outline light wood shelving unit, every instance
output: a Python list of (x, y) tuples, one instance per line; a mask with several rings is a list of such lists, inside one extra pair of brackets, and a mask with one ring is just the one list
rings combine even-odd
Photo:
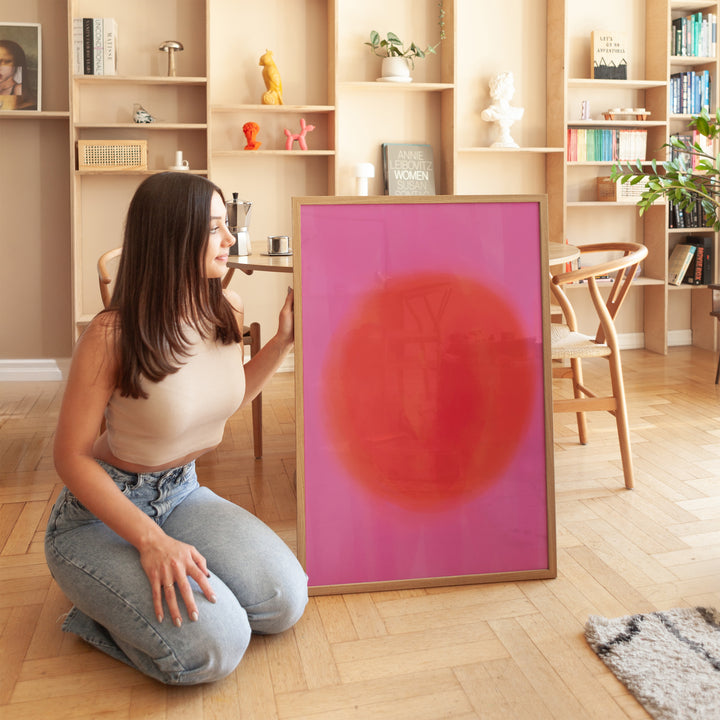
[[(703, 0), (607, 0), (600, 9), (579, 0), (508, 0), (504, 3), (444, 0), (446, 37), (436, 55), (417, 62), (412, 84), (377, 83), (380, 62), (364, 45), (372, 28), (431, 45), (438, 37), (436, 0), (369, 0), (361, 5), (347, 0), (267, 0), (261, 7), (246, 0), (129, 0), (121, 4), (107, 0), (37, 0), (31, 13), (6, 0), (0, 6), (10, 20), (39, 21), (44, 27), (46, 98), (43, 111), (0, 113), (2, 132), (20, 148), (39, 142), (68, 158), (71, 171), (56, 166), (51, 177), (37, 171), (36, 196), (50, 183), (71, 210), (57, 213), (54, 253), (64, 253), (71, 309), (46, 311), (72, 327), (64, 344), (68, 350), (77, 331), (100, 307), (94, 264), (102, 251), (120, 244), (126, 205), (143, 176), (172, 166), (175, 150), (182, 150), (194, 173), (207, 175), (225, 191), (254, 202), (249, 233), (258, 252), (269, 234), (291, 234), (291, 197), (305, 195), (355, 195), (354, 165), (371, 161), (376, 171), (369, 194), (382, 194), (382, 142), (425, 142), (435, 148), (437, 192), (441, 194), (548, 194), (550, 240), (581, 244), (610, 238), (640, 240), (651, 251), (618, 325), (620, 333), (661, 354), (678, 339), (714, 349), (718, 344), (716, 324), (709, 316), (709, 291), (702, 287), (668, 288), (666, 281), (668, 252), (685, 231), (668, 230), (668, 207), (660, 202), (641, 218), (634, 203), (596, 202), (595, 177), (609, 174), (612, 163), (566, 162), (566, 141), (568, 126), (642, 127), (648, 130), (648, 157), (665, 158), (662, 146), (671, 133), (687, 128), (688, 117), (669, 114), (669, 77), (679, 69), (708, 68), (713, 80), (713, 112), (718, 103), (718, 58), (676, 58), (669, 56), (672, 18), (695, 11), (717, 12), (720, 2)], [(72, 17), (115, 17), (121, 38), (118, 76), (72, 76), (70, 62)], [(77, 170), (75, 149), (78, 139), (148, 139), (148, 171), (109, 173)], [(513, 71), (516, 91), (511, 104), (524, 107), (524, 116), (510, 129), (519, 149), (491, 148), (495, 128), (481, 119), (481, 110), (490, 104), (488, 81), (502, 71)], [(614, 29), (627, 32), (631, 79), (624, 81), (590, 80), (590, 31), (605, 28), (611, 15)], [(251, 319), (273, 325), (287, 280), (275, 277), (249, 283), (239, 277)], [(283, 81), (285, 106), (260, 105), (264, 87), (258, 60), (267, 48), (273, 50)], [(309, 151), (285, 150), (284, 128), (297, 128), (301, 118), (316, 127), (308, 136)], [(601, 120), (603, 109), (615, 107), (647, 107), (651, 118), (645, 121)], [(166, 39), (181, 39), (186, 49), (177, 58), (179, 76), (166, 77), (167, 56), (157, 48)], [(261, 149), (246, 152), (242, 125), (250, 120), (260, 124)], [(158, 120), (145, 126), (132, 123), (133, 103), (143, 104)], [(579, 100), (590, 99), (593, 121), (579, 121)], [(522, 22), (523, 32), (505, 32), (499, 53), (498, 29)], [(39, 316), (31, 321), (39, 329), (45, 321)], [(50, 212), (43, 211), (41, 221), (46, 228)], [(33, 201), (23, 200), (20, 207), (31, 209)]]
[[(72, 239), (73, 275), (72, 286), (74, 331), (76, 335), (100, 308), (96, 269), (97, 258), (106, 250), (121, 245), (125, 214), (132, 194), (144, 177), (173, 165), (175, 150), (182, 150), (193, 172), (206, 175), (208, 171), (207, 62), (207, 4), (205, 0), (157, 0), (150, 5), (139, 0), (133, 0), (120, 4), (104, 0), (67, 0), (67, 33), (71, 38), (73, 17), (112, 17), (118, 22), (118, 75), (70, 75), (70, 130), (73, 228)], [(78, 140), (130, 140), (145, 139), (148, 144), (148, 170), (111, 171), (78, 170), (75, 151)], [(185, 48), (176, 59), (179, 75), (168, 77), (167, 72), (167, 55), (157, 49), (163, 40), (181, 38)], [(134, 104), (141, 104), (155, 119), (153, 123), (139, 124), (133, 122)]]
[[(625, 127), (647, 129), (647, 159), (666, 160), (666, 147), (670, 134), (687, 128), (689, 116), (673, 116), (670, 112), (670, 74), (683, 69), (709, 68), (712, 80), (711, 113), (717, 106), (717, 58), (675, 58), (670, 55), (672, 19), (698, 11), (718, 13), (718, 2), (674, 0), (620, 2), (616, 12), (609, 6), (598, 12), (579, 0), (548, 0), (550, 57), (563, 58), (563, 63), (549, 69), (549, 81), (563, 89), (557, 100), (556, 115), (563, 120), (556, 131), (566, 136), (570, 127)], [(688, 231), (669, 230), (668, 203), (658, 202), (641, 217), (634, 202), (597, 202), (595, 177), (611, 174), (612, 162), (565, 162), (562, 171), (557, 174), (552, 184), (562, 185), (566, 235), (573, 244), (580, 245), (609, 238), (643, 242), (650, 252), (629, 299), (630, 310), (624, 310), (620, 322), (635, 322), (640, 345), (659, 353), (666, 353), (670, 344), (694, 344), (714, 350), (717, 343), (714, 319), (709, 317), (709, 295), (706, 288), (688, 285), (675, 289), (667, 285), (668, 256), (677, 239)], [(624, 32), (628, 46), (628, 80), (590, 79), (590, 32), (597, 29)], [(645, 107), (649, 112), (649, 120), (605, 120), (601, 113), (611, 107)], [(590, 100), (591, 120), (579, 120), (581, 100)], [(614, 17), (611, 29), (606, 17)]]

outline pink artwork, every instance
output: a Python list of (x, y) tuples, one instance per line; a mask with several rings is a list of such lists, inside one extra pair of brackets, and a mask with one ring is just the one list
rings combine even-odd
[(296, 318), (296, 387), (300, 400), (298, 451), (299, 553), (314, 593), (555, 576), (549, 371), (543, 349), (546, 288), (544, 198), (501, 199), (438, 197), (417, 202), (402, 198), (296, 199), (295, 256)]

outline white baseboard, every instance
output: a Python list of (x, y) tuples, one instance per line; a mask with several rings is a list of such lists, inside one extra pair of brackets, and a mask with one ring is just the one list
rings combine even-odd
[(644, 334), (642, 333), (625, 333), (623, 334), (618, 334), (618, 339), (621, 350), (630, 349), (641, 349), (645, 347)]
[(294, 353), (290, 353), (283, 361), (277, 372), (294, 372)]
[[(69, 357), (64, 359), (0, 359), (0, 382), (45, 381), (60, 381), (67, 376), (70, 361)], [(290, 353), (284, 360), (277, 372), (294, 372), (294, 354)], [(246, 359), (249, 359), (249, 349), (246, 348)]]
[[(4, 360), (0, 359), (0, 382), (7, 381), (60, 381), (66, 376), (69, 365), (69, 359), (20, 359)], [(643, 333), (626, 333), (618, 335), (621, 349), (641, 349), (645, 346)], [(687, 329), (668, 332), (668, 346), (674, 346), (692, 345), (692, 331)], [(284, 360), (277, 372), (294, 372), (294, 353), (290, 353)], [(245, 348), (246, 360), (249, 359), (249, 348)]]
[[(636, 349), (641, 349), (645, 347), (644, 333), (626, 333), (617, 335), (621, 350)], [(687, 346), (692, 345), (692, 330), (688, 329), (682, 330), (668, 331), (668, 346)]]
[(687, 329), (683, 330), (668, 331), (668, 346), (681, 346), (692, 345), (692, 329)]
[(63, 374), (56, 360), (52, 359), (0, 359), (0, 381), (58, 381), (63, 379)]

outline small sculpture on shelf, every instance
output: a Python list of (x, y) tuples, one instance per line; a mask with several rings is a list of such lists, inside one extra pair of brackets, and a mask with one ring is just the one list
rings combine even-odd
[(170, 78), (176, 76), (176, 70), (175, 53), (185, 50), (182, 43), (178, 41), (164, 41), (158, 49), (161, 51), (168, 53), (168, 69), (167, 74)]
[(279, 71), (275, 63), (273, 56), (272, 51), (266, 50), (259, 60), (259, 65), (263, 68), (262, 75), (266, 87), (266, 91), (262, 97), (262, 104), (273, 105), (283, 105), (282, 92), (282, 83)]
[(156, 118), (139, 103), (135, 103), (133, 110), (133, 122), (137, 124), (147, 124), (155, 122)]
[(285, 150), (292, 150), (294, 141), (298, 141), (300, 150), (308, 150), (307, 144), (305, 139), (306, 133), (315, 129), (315, 125), (307, 125), (305, 119), (301, 119), (300, 122), (301, 131), (297, 134), (293, 134), (287, 127), (284, 131), (287, 137)]
[(509, 104), (514, 92), (514, 80), (512, 72), (502, 72), (492, 78), (490, 82), (490, 93), (494, 102), (489, 107), (482, 111), (481, 116), (483, 120), (496, 123), (499, 130), (499, 137), (490, 147), (500, 147), (517, 148), (518, 146), (511, 136), (509, 130), (513, 123), (522, 117), (525, 108), (514, 107)]
[(260, 128), (256, 122), (246, 122), (243, 126), (243, 130), (247, 143), (244, 148), (244, 150), (258, 150), (263, 142), (255, 140)]

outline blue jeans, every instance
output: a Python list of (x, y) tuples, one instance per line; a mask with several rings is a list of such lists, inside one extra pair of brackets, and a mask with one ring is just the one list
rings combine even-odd
[(307, 577), (292, 551), (274, 532), (252, 514), (198, 485), (194, 463), (167, 471), (143, 474), (129, 473), (98, 461), (127, 497), (160, 525), (168, 535), (194, 546), (206, 559), (217, 601), (211, 604), (191, 578), (200, 618), (195, 622), (188, 620), (184, 603), (178, 599), (184, 623), (177, 629), (168, 616), (159, 624), (154, 612), (149, 581), (141, 566), (138, 551), (89, 512), (67, 488), (63, 489), (51, 513), (45, 537), (46, 559), (55, 580), (74, 605), (62, 626), (65, 631), (75, 633), (91, 645), (166, 684), (195, 684), (218, 680), (232, 672), (239, 663), (249, 643), (252, 632), (267, 634), (285, 631), (301, 617), (307, 602)]

